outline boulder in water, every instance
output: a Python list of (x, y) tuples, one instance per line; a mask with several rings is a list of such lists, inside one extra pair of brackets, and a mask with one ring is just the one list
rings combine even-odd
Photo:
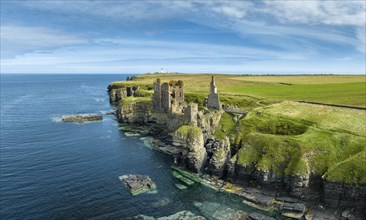
[(89, 121), (99, 121), (103, 120), (103, 117), (100, 115), (96, 115), (92, 114), (94, 115), (71, 115), (62, 117), (62, 121), (65, 122), (72, 122), (83, 123)]
[(150, 191), (153, 191), (157, 188), (156, 187), (155, 183), (151, 180), (149, 176), (143, 175), (122, 175), (124, 176), (120, 176), (119, 179), (126, 184), (130, 191), (133, 195), (138, 195), (138, 194)]

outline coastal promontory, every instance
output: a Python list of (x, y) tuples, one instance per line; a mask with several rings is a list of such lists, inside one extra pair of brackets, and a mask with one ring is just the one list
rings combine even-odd
[[(278, 76), (283, 81), (292, 81), (291, 85), (285, 83), (268, 82), (269, 76), (259, 77), (222, 75), (155, 74), (144, 74), (136, 77), (131, 81), (113, 82), (108, 88), (111, 102), (118, 104), (117, 116), (119, 121), (144, 128), (152, 139), (153, 148), (172, 155), (176, 166), (209, 178), (215, 178), (224, 184), (229, 183), (244, 187), (258, 187), (271, 191), (270, 197), (274, 199), (281, 196), (289, 196), (316, 211), (320, 205), (342, 213), (352, 207), (351, 216), (363, 216), (366, 198), (366, 138), (365, 131), (366, 111), (362, 103), (358, 104), (357, 100), (350, 104), (351, 100), (336, 99), (320, 100), (316, 95), (297, 93), (279, 96), (269, 93), (270, 88), (275, 94), (279, 91), (297, 91), (296, 76)], [(328, 76), (328, 81), (341, 76)], [(306, 76), (297, 76), (302, 79)]]

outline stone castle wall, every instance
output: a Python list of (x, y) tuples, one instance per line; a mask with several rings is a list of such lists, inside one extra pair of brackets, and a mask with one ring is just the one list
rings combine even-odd
[(177, 81), (171, 81), (168, 83), (166, 82), (161, 84), (161, 80), (157, 79), (154, 83), (153, 108), (155, 112), (159, 112), (172, 113), (177, 112), (182, 109), (179, 107), (184, 104), (184, 93), (183, 82), (181, 81), (175, 82)]
[[(161, 110), (167, 113), (170, 111), (171, 105), (171, 100), (170, 87), (168, 83), (163, 83), (161, 87), (161, 98), (160, 96), (161, 102)], [(154, 102), (157, 101), (159, 100), (154, 100)]]
[(153, 103), (153, 109), (157, 111), (158, 112), (160, 112), (162, 108), (161, 97), (162, 92), (161, 89), (161, 83), (160, 78), (159, 80), (158, 78), (156, 82), (154, 82), (154, 86)]

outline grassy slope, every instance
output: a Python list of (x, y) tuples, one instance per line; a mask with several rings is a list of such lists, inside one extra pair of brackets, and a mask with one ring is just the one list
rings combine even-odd
[(339, 181), (349, 183), (366, 183), (366, 159), (365, 155), (366, 151), (366, 112), (362, 110), (352, 110), (333, 107), (328, 107), (290, 102), (284, 102), (260, 108), (249, 113), (247, 117), (240, 121), (240, 124), (236, 131), (236, 143), (242, 145), (237, 155), (237, 163), (244, 165), (253, 165), (260, 169), (268, 170), (271, 169), (280, 174), (300, 174), (304, 175), (312, 172), (321, 175), (325, 175), (325, 178), (331, 181)]
[[(273, 102), (273, 100), (302, 100), (358, 106), (366, 106), (366, 95), (365, 76), (245, 76), (216, 75), (216, 82), (220, 95), (220, 100), (224, 103), (233, 104), (251, 111), (246, 118), (242, 119), (236, 124), (233, 120), (234, 115), (225, 113), (215, 134), (218, 139), (231, 134), (231, 140), (241, 146), (237, 156), (239, 164), (253, 165), (261, 169), (271, 169), (280, 174), (305, 174), (312, 172), (322, 175), (328, 180), (350, 183), (366, 183), (366, 111), (300, 103), (288, 101), (280, 102)], [(128, 84), (144, 85), (143, 89), (151, 93), (151, 84), (158, 76), (164, 81), (181, 79), (185, 82), (186, 100), (201, 103), (209, 90), (210, 75), (176, 75), (161, 74), (157, 75), (142, 75)], [(125, 83), (115, 83), (115, 86), (119, 86)]]

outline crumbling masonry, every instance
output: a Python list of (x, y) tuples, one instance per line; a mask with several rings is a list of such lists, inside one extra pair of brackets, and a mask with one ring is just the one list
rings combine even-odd
[(213, 75), (211, 80), (210, 87), (210, 93), (207, 98), (207, 107), (210, 109), (216, 110), (220, 110), (221, 108), (220, 103), (219, 96), (217, 92), (217, 88), (215, 82), (215, 78)]
[(183, 87), (184, 87), (183, 81), (179, 80), (177, 81), (171, 80), (168, 84), (167, 82), (163, 83), (160, 82), (162, 81), (158, 78), (154, 83), (153, 107), (153, 108), (155, 112), (158, 112), (173, 113), (178, 112), (181, 110), (184, 103), (184, 91)]

